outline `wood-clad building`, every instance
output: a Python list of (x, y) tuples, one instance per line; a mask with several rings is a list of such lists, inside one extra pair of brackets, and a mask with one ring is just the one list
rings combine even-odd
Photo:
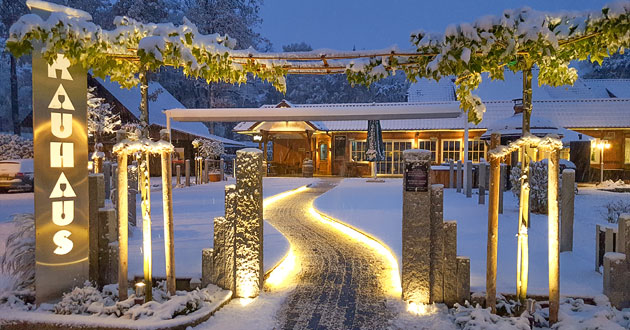
[[(601, 81), (578, 80), (575, 86), (554, 88), (536, 87), (534, 91), (533, 115), (555, 124), (558, 129), (568, 129), (563, 140), (566, 147), (562, 157), (569, 159), (569, 141), (587, 141), (591, 138), (608, 140), (612, 147), (604, 151), (604, 165), (606, 178), (630, 180), (630, 81), (614, 80), (612, 84), (616, 93), (606, 88), (607, 84)], [(301, 173), (301, 164), (306, 159), (313, 159), (315, 175), (352, 176), (370, 176), (370, 166), (365, 157), (367, 132), (367, 121), (356, 121), (242, 122), (235, 127), (236, 132), (253, 136), (261, 145), (270, 143), (272, 152), (267, 160), (270, 175), (296, 175)], [(456, 161), (464, 158), (464, 132), (467, 124), (463, 115), (457, 118), (410, 120), (382, 120), (383, 139), (385, 144), (385, 160), (378, 163), (377, 174), (384, 176), (402, 175), (402, 150), (416, 148), (431, 150), (434, 165), (443, 164), (452, 159)], [(520, 89), (517, 74), (503, 82), (489, 82), (479, 90), (486, 106), (484, 118), (478, 125), (469, 123), (468, 158), (474, 162), (487, 157), (487, 144), (481, 137), (491, 125), (514, 116), (515, 103), (511, 97), (518, 98)], [(413, 85), (409, 91), (409, 101), (417, 104), (432, 102), (454, 102), (455, 98), (453, 82), (445, 79), (439, 83), (423, 81)], [(288, 110), (297, 107), (339, 107), (339, 104), (297, 105), (284, 101), (277, 105), (267, 105), (262, 107), (282, 107)], [(590, 167), (599, 169), (599, 152), (592, 152)], [(378, 104), (378, 105), (395, 107), (398, 103)], [(594, 179), (600, 172), (592, 170)], [(618, 87), (625, 84), (626, 89)], [(519, 85), (504, 87), (510, 84)]]

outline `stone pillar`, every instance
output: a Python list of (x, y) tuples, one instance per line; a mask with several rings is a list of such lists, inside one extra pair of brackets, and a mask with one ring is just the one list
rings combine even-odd
[(431, 229), (430, 233), (431, 237), (430, 274), (430, 303), (442, 303), (444, 300), (444, 294), (443, 290), (444, 284), (444, 246), (443, 213), (443, 185), (439, 184), (435, 184), (431, 186), (431, 200), (430, 221)]
[(454, 174), (455, 176), (454, 169), (454, 164), (453, 160), (449, 160), (449, 188), (453, 188), (455, 187), (454, 182)]
[(185, 186), (188, 187), (190, 186), (190, 161), (191, 160), (187, 159), (185, 161)]
[(456, 175), (456, 186), (457, 190), (456, 190), (458, 193), (462, 191), (462, 164), (461, 160), (458, 160), (457, 162)]
[[(102, 287), (107, 284), (114, 283), (113, 279), (117, 279), (118, 257), (116, 254), (115, 260), (110, 260), (111, 254), (110, 247), (110, 243), (116, 242), (118, 234), (116, 214), (114, 209), (99, 208), (98, 213), (98, 231), (96, 237), (90, 237), (90, 240), (96, 240), (98, 245), (97, 251), (98, 255), (98, 260), (97, 265), (98, 269), (98, 273), (95, 278), (98, 287)], [(110, 266), (115, 265), (115, 267)]]
[(465, 165), (466, 175), (465, 191), (467, 199), (472, 197), (472, 185), (473, 181), (472, 174), (473, 167), (472, 165), (472, 161), (468, 160)]
[(609, 298), (611, 305), (619, 309), (630, 308), (630, 290), (628, 289), (627, 280), (630, 276), (630, 269), (627, 255), (622, 253), (614, 252), (609, 252), (604, 255), (603, 269), (604, 267), (603, 282), (603, 293)]
[(181, 165), (176, 165), (176, 187), (180, 187), (182, 186), (181, 181)]
[(616, 251), (621, 253), (625, 253), (626, 255), (630, 255), (630, 234), (628, 226), (630, 226), (630, 222), (628, 221), (630, 218), (630, 214), (624, 213), (619, 216), (618, 223), (618, 229), (616, 243)]
[(207, 159), (203, 159), (202, 175), (202, 179), (201, 182), (204, 183), (204, 184), (209, 182), (209, 176), (208, 178), (209, 172), (209, 160)]
[[(111, 165), (111, 175), (113, 178), (117, 178), (118, 172), (118, 164), (116, 163), (112, 164)], [(111, 190), (117, 190), (118, 184), (117, 180), (116, 179), (112, 179), (111, 186)], [(110, 195), (110, 198), (111, 200), (111, 196)], [(111, 193), (109, 194), (111, 195)]]
[(429, 188), (431, 155), (431, 151), (414, 149), (403, 151), (404, 176), (403, 183), (402, 260), (402, 299), (409, 302), (428, 304), (430, 300), (430, 291), (431, 223), (431, 198)]
[(236, 287), (236, 239), (237, 211), (237, 205), (238, 201), (237, 194), (237, 189), (235, 185), (225, 185), (225, 219), (226, 223), (224, 237), (224, 251), (225, 268), (224, 282), (225, 288), (235, 293)]
[(110, 199), (111, 187), (111, 162), (107, 161), (106, 160), (103, 164), (104, 184), (105, 199), (109, 200)]
[(225, 268), (226, 264), (225, 260), (224, 246), (225, 242), (224, 235), (226, 231), (226, 219), (223, 217), (215, 217), (213, 221), (213, 250), (212, 269), (212, 273), (210, 276), (210, 282), (220, 287), (225, 289), (224, 277), (226, 273)]
[(562, 174), (561, 203), (561, 232), (560, 239), (561, 237), (560, 250), (561, 252), (572, 251), (573, 245), (573, 234), (574, 212), (574, 203), (575, 191), (574, 187), (575, 181), (575, 171), (572, 169), (565, 169)]
[(487, 164), (483, 162), (481, 162), (480, 164), (479, 162), (478, 187), (478, 204), (485, 204), (486, 179), (487, 173)]
[(444, 302), (449, 306), (453, 306), (454, 303), (458, 302), (458, 285), (457, 266), (458, 268), (457, 259), (457, 225), (456, 221), (448, 221), (444, 223)]
[(220, 175), (221, 181), (225, 181), (225, 164), (224, 159), (221, 158), (219, 164)]
[(99, 209), (104, 207), (104, 175), (100, 173), (88, 175), (89, 206), (88, 210), (89, 224), (89, 277), (91, 281), (99, 283)]
[(463, 305), (467, 301), (471, 302), (470, 281), (470, 259), (467, 257), (457, 256), (457, 291), (458, 303)]
[(206, 248), (202, 250), (202, 286), (204, 289), (207, 285), (212, 283), (212, 275), (214, 274), (213, 263), (213, 248)]
[(257, 297), (262, 288), (264, 271), (263, 266), (263, 232), (262, 175), (262, 150), (251, 148), (237, 150), (236, 188), (237, 194), (236, 249), (236, 287), (235, 296), (243, 298)]

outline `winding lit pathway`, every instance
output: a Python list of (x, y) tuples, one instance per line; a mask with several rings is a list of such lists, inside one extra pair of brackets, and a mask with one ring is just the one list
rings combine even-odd
[(386, 306), (387, 299), (392, 297), (387, 291), (385, 280), (388, 276), (387, 260), (371, 250), (361, 243), (343, 234), (318, 220), (310, 211), (314, 199), (335, 186), (338, 180), (322, 179), (304, 191), (287, 197), (265, 208), (264, 218), (289, 239), (297, 261), (301, 263), (301, 270), (296, 279), (297, 285), (294, 291), (290, 293), (277, 316), (280, 329), (377, 329), (386, 328), (393, 314)]

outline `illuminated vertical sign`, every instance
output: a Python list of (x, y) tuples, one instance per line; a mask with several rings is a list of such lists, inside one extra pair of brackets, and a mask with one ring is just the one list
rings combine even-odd
[(52, 63), (47, 63), (42, 57), (40, 52), (41, 46), (35, 46), (32, 59), (33, 89), (33, 114), (35, 191), (36, 243), (36, 297), (38, 303), (60, 298), (62, 294), (81, 284), (88, 279), (88, 233), (87, 130), (86, 126), (87, 108), (87, 75), (85, 70), (79, 66), (72, 66), (64, 54), (58, 54)]

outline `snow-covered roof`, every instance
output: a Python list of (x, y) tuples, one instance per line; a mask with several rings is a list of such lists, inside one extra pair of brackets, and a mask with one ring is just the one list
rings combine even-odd
[(446, 77), (437, 82), (426, 79), (421, 79), (417, 82), (411, 85), (408, 90), (408, 101), (411, 102), (444, 101), (456, 101), (455, 89), (454, 86), (453, 79), (449, 77)]
[[(155, 124), (166, 128), (166, 116), (162, 111), (177, 108), (185, 108), (178, 100), (157, 82), (149, 82), (149, 95), (154, 97), (149, 97), (149, 124)], [(140, 88), (137, 86), (130, 89), (121, 88), (119, 84), (108, 79), (104, 80), (100, 78), (95, 79), (106, 89), (138, 119), (140, 116)], [(210, 134), (207, 127), (202, 122), (181, 122), (171, 121), (171, 128), (177, 130), (205, 138), (221, 142), (227, 145), (240, 146), (245, 146), (241, 142)]]
[(604, 90), (609, 93), (608, 97), (623, 98), (630, 98), (630, 79), (584, 79), (585, 83), (593, 88), (597, 87), (598, 88)]
[[(533, 114), (537, 117), (552, 121), (561, 127), (570, 128), (630, 128), (630, 99), (593, 99), (589, 100), (567, 100), (533, 101)], [(436, 130), (463, 129), (465, 125), (465, 116), (454, 118), (430, 119), (381, 120), (382, 131), (419, 130)], [(482, 121), (478, 124), (469, 124), (469, 128), (486, 129), (495, 122), (511, 117), (514, 113), (512, 101), (487, 101), (486, 106), (486, 112)], [(350, 121), (336, 121), (310, 122), (321, 131), (367, 131), (367, 120), (352, 120)], [(252, 128), (257, 122), (241, 122), (235, 127), (235, 131), (246, 131)], [(305, 105), (294, 105), (298, 107)], [(323, 107), (327, 105), (317, 105)]]

